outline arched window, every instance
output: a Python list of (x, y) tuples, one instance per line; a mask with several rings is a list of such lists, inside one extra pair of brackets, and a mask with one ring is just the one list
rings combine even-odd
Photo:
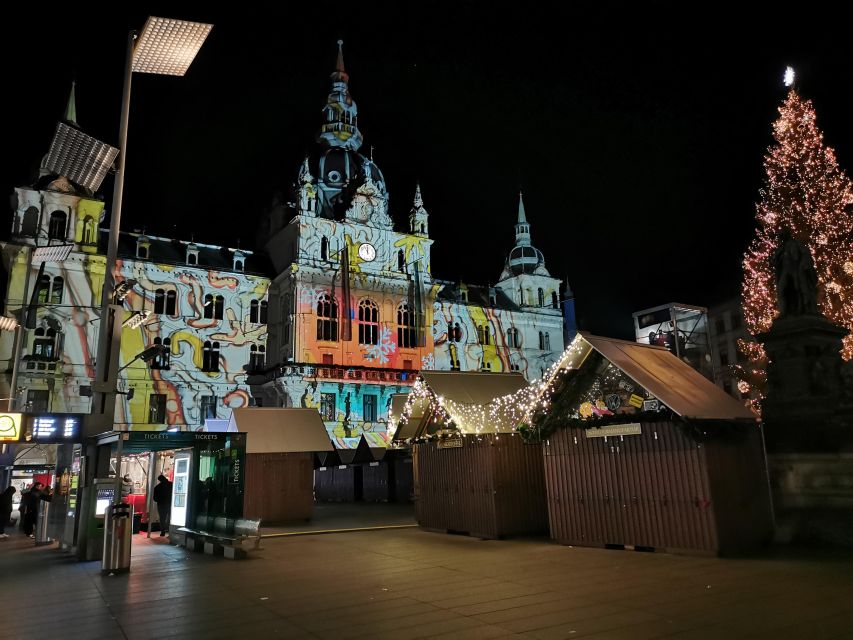
[(174, 316), (177, 314), (176, 301), (176, 293), (173, 289), (165, 293), (166, 295), (165, 312), (167, 315)]
[(417, 346), (414, 312), (410, 308), (407, 302), (402, 302), (397, 309), (397, 323), (398, 327), (397, 331), (398, 345), (399, 348), (413, 348)]
[(519, 332), (517, 328), (511, 327), (507, 332), (507, 346), (510, 347), (516, 348), (520, 347), (520, 336)]
[(397, 267), (398, 271), (403, 272), (405, 269), (405, 258), (404, 251), (400, 248), (397, 255)]
[(165, 311), (165, 291), (162, 289), (158, 289), (155, 291), (154, 306), (154, 314), (163, 314)]
[(454, 342), (455, 340), (455, 334), (454, 329), (452, 323), (448, 323), (447, 332), (448, 342)]
[(550, 337), (548, 332), (539, 332), (540, 350), (550, 351)]
[(213, 318), (218, 320), (222, 320), (224, 316), (224, 297), (220, 295), (214, 296), (213, 305)]
[(420, 232), (421, 234), (425, 234), (425, 226), (422, 222), (420, 225)]
[(555, 309), (559, 309), (559, 303), (558, 294), (555, 290), (551, 295), (552, 307)]
[(257, 300), (254, 299), (250, 301), (250, 323), (258, 323), (259, 315), (259, 305)]
[(187, 258), (187, 264), (190, 265), (197, 265), (197, 254), (195, 253), (188, 253)]
[(51, 288), (50, 301), (51, 304), (61, 304), (63, 296), (64, 279), (60, 276), (56, 276), (53, 280)]
[(461, 342), (463, 338), (462, 331), (460, 326), (458, 322), (454, 324), (454, 341), (457, 342)]
[(204, 296), (203, 311), (203, 317), (206, 319), (213, 319), (213, 297), (210, 293)]
[(329, 244), (328, 240), (325, 236), (321, 238), (320, 259), (323, 260), (328, 260), (328, 252)]
[(163, 339), (156, 337), (153, 342), (154, 345), (161, 345), (167, 348), (156, 358), (151, 363), (151, 369), (168, 370), (170, 367), (170, 358), (171, 354), (169, 349), (171, 342), (169, 338)]
[(316, 309), (317, 315), (317, 340), (334, 341), (338, 341), (338, 310), (336, 301), (330, 297), (329, 293), (323, 293), (318, 297)]
[(242, 260), (235, 260), (234, 267), (236, 271), (243, 271), (244, 267), (244, 264)]
[(358, 334), (359, 344), (366, 345), (376, 345), (379, 341), (379, 310), (377, 305), (367, 298), (359, 303), (358, 316), (359, 323)]
[(33, 355), (36, 359), (52, 361), (56, 359), (56, 331), (51, 328), (45, 329), (40, 327), (35, 330), (34, 334), (33, 351)]
[(539, 348), (540, 350), (544, 350), (544, 332), (539, 331)]
[(539, 307), (543, 307), (545, 306), (545, 302), (544, 291), (542, 288), (538, 288), (538, 303)]
[(205, 341), (203, 345), (203, 359), (202, 370), (206, 372), (219, 372), (219, 354), (220, 342), (215, 342)]
[(47, 304), (50, 292), (51, 280), (50, 276), (46, 275), (42, 275), (39, 279), (37, 285), (38, 290), (37, 301), (40, 304)]
[(84, 244), (96, 244), (95, 227), (94, 219), (90, 216), (86, 216), (83, 223), (82, 240)]
[(66, 240), (67, 222), (67, 213), (60, 211), (55, 211), (50, 214), (49, 228), (48, 235), (49, 239)]
[(487, 325), (477, 325), (478, 343), (481, 345), (490, 345), (490, 327)]
[(21, 234), (25, 236), (34, 236), (38, 233), (39, 212), (37, 208), (33, 206), (29, 206), (25, 212), (23, 218), (21, 230)]
[(265, 361), (265, 348), (262, 344), (257, 346), (253, 344), (250, 348), (250, 364), (249, 362), (250, 371), (256, 371), (264, 368)]
[(265, 300), (261, 300), (259, 307), (259, 320), (260, 324), (268, 324), (268, 302)]

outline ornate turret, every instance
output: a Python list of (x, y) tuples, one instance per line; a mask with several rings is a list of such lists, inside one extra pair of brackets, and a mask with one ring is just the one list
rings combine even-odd
[(324, 122), (317, 137), (317, 141), (328, 146), (358, 151), (363, 141), (363, 137), (357, 126), (357, 107), (349, 92), (348, 85), (349, 77), (345, 70), (342, 49), (343, 40), (338, 40), (338, 56), (335, 70), (331, 75), (332, 87), (325, 106), (323, 110)]
[(419, 183), (417, 183), (412, 210), (409, 215), (410, 229), (411, 234), (423, 237), (428, 237), (428, 213), (424, 207)]
[(519, 192), (518, 220), (515, 226), (516, 244), (509, 254), (504, 271), (501, 276), (501, 280), (520, 274), (533, 274), (546, 276), (550, 275), (545, 267), (543, 253), (531, 245), (530, 226), (527, 220), (522, 193)]

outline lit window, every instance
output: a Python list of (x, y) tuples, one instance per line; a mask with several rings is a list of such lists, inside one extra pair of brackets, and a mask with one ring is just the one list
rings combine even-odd
[(317, 340), (334, 341), (338, 341), (338, 311), (336, 301), (327, 293), (323, 293), (318, 297), (316, 309), (317, 315)]
[(413, 348), (417, 346), (417, 331), (414, 320), (414, 313), (406, 302), (402, 302), (397, 309), (397, 328), (398, 347), (403, 348)]
[(358, 317), (359, 323), (358, 334), (359, 344), (366, 345), (374, 345), (378, 344), (379, 338), (379, 310), (377, 305), (373, 301), (369, 300), (362, 300), (359, 304)]

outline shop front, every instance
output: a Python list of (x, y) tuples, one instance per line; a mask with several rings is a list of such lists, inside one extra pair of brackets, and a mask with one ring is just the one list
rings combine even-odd
[[(116, 504), (121, 500), (133, 506), (135, 530), (151, 536), (152, 531), (163, 531), (173, 536), (179, 528), (210, 530), (224, 528), (243, 516), (246, 433), (156, 432), (133, 431), (129, 432), (108, 432), (92, 439), (96, 449), (94, 486), (110, 486), (111, 501)], [(161, 475), (171, 481), (170, 526), (167, 531), (159, 516), (160, 511), (154, 501), (154, 490)]]

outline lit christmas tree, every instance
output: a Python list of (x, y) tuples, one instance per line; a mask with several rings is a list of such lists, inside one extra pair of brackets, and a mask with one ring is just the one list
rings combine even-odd
[[(811, 101), (805, 100), (792, 88), (779, 111), (781, 116), (773, 125), (774, 136), (778, 144), (770, 148), (765, 160), (767, 177), (757, 209), (758, 229), (744, 259), (743, 307), (746, 324), (753, 335), (769, 330), (777, 312), (777, 296), (772, 257), (779, 243), (780, 234), (784, 229), (810, 249), (818, 276), (818, 308), (830, 321), (853, 331), (853, 185), (837, 164), (834, 150), (823, 143), (823, 135), (816, 125), (816, 115)], [(741, 341), (740, 347), (749, 358), (749, 363), (738, 367), (741, 391), (755, 390), (761, 396), (765, 380), (766, 357), (760, 344)], [(845, 338), (842, 353), (845, 360), (853, 358), (853, 334)]]

